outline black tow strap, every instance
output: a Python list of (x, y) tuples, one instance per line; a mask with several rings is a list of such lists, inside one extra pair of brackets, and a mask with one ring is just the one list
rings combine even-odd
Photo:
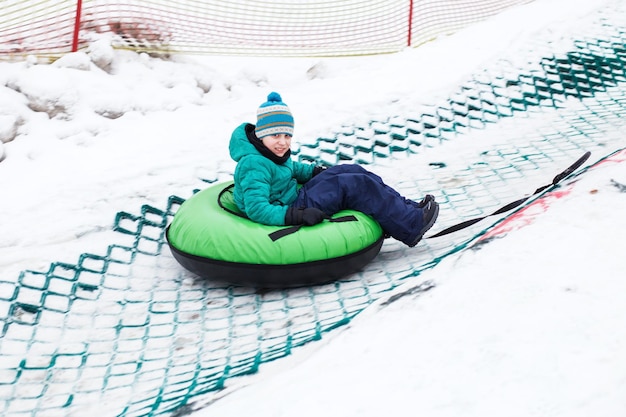
[(468, 227), (488, 217), (504, 213), (520, 205), (534, 195), (540, 193), (546, 189), (555, 185), (568, 176), (582, 165), (590, 156), (591, 152), (588, 151), (569, 167), (554, 177), (551, 184), (545, 185), (535, 190), (533, 194), (510, 203), (490, 214), (485, 216), (464, 221), (460, 223), (449, 227), (431, 236), (426, 237), (428, 238), (433, 238), (443, 236)]
[[(273, 242), (281, 238), (294, 233), (298, 231), (303, 225), (301, 224), (292, 226), (273, 232), (268, 235)], [(345, 216), (328, 219), (328, 221), (333, 223), (337, 222), (358, 221), (358, 219), (353, 215), (347, 215)]]

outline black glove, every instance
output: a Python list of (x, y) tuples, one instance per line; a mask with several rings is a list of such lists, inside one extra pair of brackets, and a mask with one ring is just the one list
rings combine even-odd
[(321, 222), (325, 219), (330, 218), (327, 214), (320, 210), (316, 208), (296, 208), (290, 207), (287, 211), (285, 217), (285, 225), (298, 225), (303, 224), (309, 226), (317, 224)]
[(315, 166), (312, 173), (312, 177), (314, 177), (320, 173), (326, 170), (327, 168), (328, 167), (317, 165), (319, 166)]

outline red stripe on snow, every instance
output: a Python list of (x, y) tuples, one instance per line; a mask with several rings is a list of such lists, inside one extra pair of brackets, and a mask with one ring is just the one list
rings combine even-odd
[[(512, 231), (517, 230), (532, 223), (537, 216), (547, 211), (551, 204), (563, 197), (570, 194), (575, 183), (571, 183), (567, 187), (553, 191), (541, 197), (527, 206), (505, 219), (478, 239), (478, 242), (498, 236), (504, 235)], [(607, 158), (600, 161), (592, 165), (590, 169), (596, 169), (607, 164), (620, 163), (626, 161), (626, 147)]]

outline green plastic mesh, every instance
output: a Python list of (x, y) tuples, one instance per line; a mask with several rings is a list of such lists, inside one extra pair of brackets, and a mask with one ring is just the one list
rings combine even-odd
[[(144, 205), (140, 213), (119, 212), (113, 224), (119, 239), (103, 254), (81, 254), (75, 264), (53, 262), (47, 271), (22, 271), (18, 277), (0, 277), (0, 414), (8, 416), (82, 416), (95, 410), (99, 416), (134, 416), (185, 415), (199, 399), (207, 402), (228, 384), (237, 384), (236, 376), (256, 373), (262, 364), (291, 354), (293, 350), (348, 322), (385, 293), (410, 280), (420, 283), (420, 273), (463, 248), (501, 218), (496, 217), (442, 238), (427, 240), (414, 250), (388, 239), (378, 257), (361, 272), (328, 285), (280, 291), (261, 291), (202, 280), (182, 269), (171, 256), (164, 238), (165, 228), (184, 199), (173, 195), (160, 207)], [(399, 192), (410, 197), (432, 192), (442, 204), (440, 222), (444, 225), (487, 214), (526, 193), (543, 184), (587, 150), (601, 156), (626, 145), (620, 132), (626, 119), (625, 26), (626, 8), (618, 6), (590, 18), (590, 23), (566, 42), (551, 42), (549, 33), (520, 53), (527, 58), (524, 66), (506, 58), (472, 77), (435, 105), (424, 105), (421, 113), (338, 128), (335, 134), (301, 146), (297, 151), (298, 158), (330, 165), (350, 161), (385, 168), (391, 160), (395, 169), (412, 173), (396, 183)], [(475, 131), (503, 139), (485, 141), (484, 150), (472, 160), (451, 164), (445, 160), (431, 162), (427, 169), (410, 170), (421, 150), (466, 141)], [(210, 183), (229, 175), (226, 167), (203, 178)]]

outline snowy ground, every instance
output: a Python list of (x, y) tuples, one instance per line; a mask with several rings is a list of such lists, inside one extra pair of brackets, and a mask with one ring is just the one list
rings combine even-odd
[[(210, 173), (232, 171), (227, 152), (227, 141), (233, 128), (243, 121), (254, 121), (255, 110), (270, 90), (279, 91), (296, 116), (296, 141), (309, 142), (341, 125), (404, 111), (437, 98), (496, 56), (519, 45), (538, 30), (571, 30), (578, 20), (611, 1), (538, 0), (449, 37), (395, 55), (339, 59), (255, 59), (212, 57), (176, 57), (170, 62), (109, 49), (105, 41), (93, 45), (91, 52), (69, 55), (50, 66), (30, 63), (0, 63), (0, 224), (0, 275), (4, 281), (15, 279), (21, 270), (45, 270), (54, 261), (74, 262), (81, 252), (102, 253), (115, 237), (110, 224), (118, 210), (138, 210), (142, 204), (161, 204), (169, 195), (189, 193)], [(344, 329), (311, 346), (264, 367), (258, 375), (233, 383), (222, 398), (193, 416), (310, 416), (327, 415), (360, 416), (596, 416), (619, 417), (626, 415), (626, 310), (624, 306), (626, 263), (622, 242), (626, 196), (610, 180), (626, 183), (626, 163), (603, 166), (584, 175), (568, 195), (555, 202), (530, 225), (482, 247), (449, 258), (421, 276), (437, 285), (427, 293), (404, 297), (389, 305), (375, 304)]]
[(626, 223), (621, 210), (626, 208), (626, 195), (610, 184), (610, 178), (626, 175), (623, 164), (586, 174), (568, 196), (560, 199), (530, 225), (484, 246), (479, 250), (467, 250), (457, 257), (451, 257), (421, 276), (437, 285), (427, 293), (405, 296), (386, 306), (374, 305), (342, 332), (319, 344), (314, 354), (309, 350), (288, 364), (272, 364), (281, 371), (262, 374), (246, 388), (239, 390), (197, 413), (198, 417), (232, 416), (252, 413), (263, 416), (311, 416), (330, 415), (353, 416), (524, 416), (623, 416), (626, 411), (626, 317), (624, 307), (626, 261), (623, 255), (622, 235)]

